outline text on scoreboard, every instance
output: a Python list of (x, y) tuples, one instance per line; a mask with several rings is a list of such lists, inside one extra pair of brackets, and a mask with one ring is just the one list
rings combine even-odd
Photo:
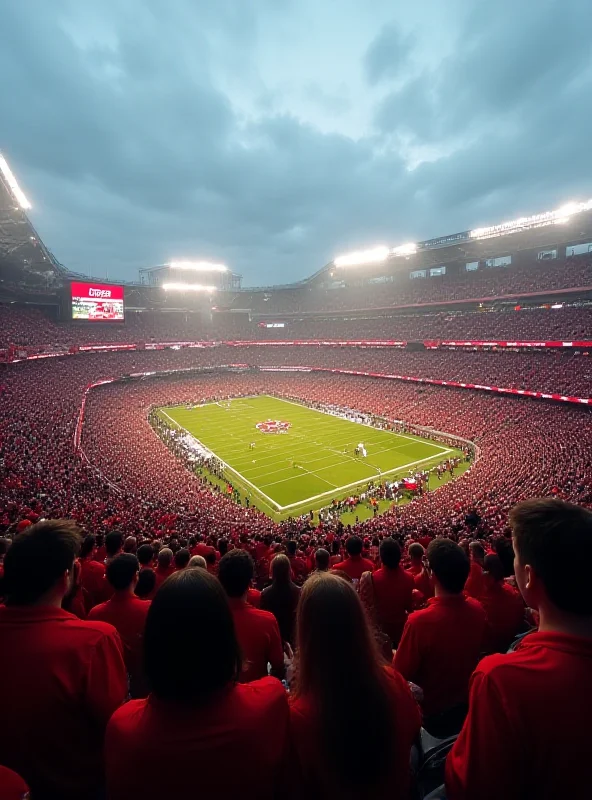
[(124, 321), (124, 286), (79, 282), (71, 282), (71, 297), (72, 319), (76, 320), (97, 321)]

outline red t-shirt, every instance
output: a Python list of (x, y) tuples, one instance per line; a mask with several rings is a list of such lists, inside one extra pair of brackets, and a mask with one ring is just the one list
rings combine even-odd
[(467, 700), (470, 677), (478, 662), (484, 645), (487, 628), (486, 613), (477, 601), (462, 595), (430, 598), (427, 608), (413, 612), (408, 618), (392, 665), (407, 679), (422, 687), (424, 694), (423, 712), (429, 716), (449, 709)]
[(513, 653), (489, 656), (481, 661), (471, 680), (469, 713), (461, 733), (448, 758), (446, 768), (446, 786), (448, 800), (524, 800), (528, 799), (549, 800), (590, 797), (592, 778), (590, 713), (592, 709), (592, 639), (556, 633), (539, 632), (527, 635)]
[(422, 595), (425, 601), (434, 596), (434, 586), (429, 574), (425, 568), (415, 576), (414, 581), (415, 587)]
[(81, 584), (86, 593), (85, 595), (88, 604), (87, 612), (94, 606), (105, 601), (112, 594), (112, 590), (105, 577), (105, 565), (97, 562), (88, 558), (80, 559), (80, 578)]
[(470, 566), (470, 571), (469, 576), (466, 582), (464, 591), (469, 596), (477, 598), (482, 594), (484, 586), (483, 575), (483, 569), (481, 565), (475, 561), (471, 561)]
[(284, 668), (283, 649), (278, 624), (273, 614), (253, 607), (239, 598), (229, 598), (229, 602), (233, 616), (236, 634), (241, 650), (243, 661), (243, 667), (240, 678), (241, 683), (246, 683), (267, 676), (267, 663), (271, 663), (274, 672), (281, 675)]
[[(315, 800), (342, 800), (342, 791), (336, 786), (331, 773), (327, 768), (321, 736), (317, 728), (317, 709), (308, 697), (299, 697), (290, 702), (291, 734), (293, 749), (298, 757), (291, 773), (292, 781), (296, 786), (295, 796)], [(409, 759), (411, 747), (421, 727), (421, 714), (406, 682), (396, 671), (386, 667), (395, 727), (395, 748), (389, 763), (390, 768), (385, 784), (377, 794), (372, 794), (372, 800), (389, 800), (409, 797), (410, 781)], [(363, 730), (357, 729), (353, 736), (363, 736)], [(368, 769), (373, 769), (370, 763)]]
[(261, 591), (251, 587), (247, 592), (247, 602), (255, 608), (259, 608), (261, 604)]
[(121, 638), (124, 649), (124, 661), (131, 676), (139, 678), (142, 672), (142, 647), (146, 618), (150, 605), (150, 601), (141, 599), (132, 594), (116, 592), (110, 600), (95, 607), (89, 612), (88, 619), (110, 623), (116, 628)]
[(478, 599), (486, 611), (488, 622), (488, 631), (486, 648), (487, 652), (506, 652), (514, 639), (523, 627), (525, 618), (525, 607), (524, 602), (519, 592), (503, 582), (492, 584), (484, 580), (484, 590)]
[(413, 577), (401, 568), (389, 569), (383, 567), (373, 572), (372, 579), (374, 594), (374, 607), (377, 624), (390, 638), (392, 643), (395, 647), (398, 645), (408, 614), (412, 610), (414, 581)]
[(340, 570), (346, 573), (353, 580), (359, 580), (364, 572), (368, 571), (373, 572), (375, 568), (373, 562), (360, 556), (351, 556), (340, 562), (333, 565), (333, 570)]
[(269, 677), (247, 684), (230, 685), (205, 707), (178, 706), (152, 698), (130, 701), (115, 712), (108, 726), (105, 745), (108, 800), (129, 800), (133, 798), (156, 800), (198, 797), (202, 800), (218, 800), (222, 798), (239, 798), (243, 800), (272, 800), (285, 795), (282, 789), (288, 752), (288, 733), (289, 711), (286, 693), (279, 681)]
[(29, 785), (33, 794), (53, 796), (73, 800), (94, 796), (103, 781), (102, 747), (105, 727), (113, 711), (124, 701), (127, 691), (127, 679), (119, 636), (113, 626), (100, 622), (83, 621), (62, 609), (51, 607), (11, 607), (0, 607), (0, 686), (4, 687), (0, 715), (0, 752), (3, 763), (18, 773)]
[(163, 568), (157, 565), (154, 570), (156, 579), (155, 586), (155, 592), (159, 589), (162, 584), (169, 576), (175, 572), (175, 566), (173, 562), (172, 564), (167, 567)]
[(0, 765), (0, 800), (24, 800), (25, 796), (28, 796), (29, 788), (23, 779), (13, 771)]

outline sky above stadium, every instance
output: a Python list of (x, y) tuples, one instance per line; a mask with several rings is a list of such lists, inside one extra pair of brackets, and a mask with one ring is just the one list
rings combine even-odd
[(555, 208), (565, 202), (592, 197), (592, 158), (590, 154), (592, 63), (590, 0), (414, 0), (46, 0), (0, 0), (0, 146), (34, 208), (30, 216), (45, 242), (66, 267), (98, 277), (135, 279), (139, 268), (187, 258), (221, 261), (244, 276), (244, 285), (271, 285), (305, 278), (341, 252), (379, 244), (394, 246)]

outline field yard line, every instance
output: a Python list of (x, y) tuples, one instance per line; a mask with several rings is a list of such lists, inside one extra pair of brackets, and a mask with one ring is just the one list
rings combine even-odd
[[(364, 478), (360, 480), (343, 486), (336, 486), (334, 490), (330, 491), (284, 506), (279, 507), (281, 511), (300, 506), (324, 497), (330, 494), (358, 486), (370, 478)], [(407, 464), (401, 465), (390, 470), (381, 472), (381, 477), (416, 465), (434, 459), (438, 456), (434, 455)], [(287, 478), (275, 483), (285, 482), (294, 478)], [(453, 449), (447, 449), (445, 453), (453, 452)], [(266, 484), (267, 487), (276, 484)], [(315, 475), (316, 473), (311, 473)]]
[[(352, 424), (358, 424), (339, 416), (330, 414), (319, 409), (309, 407), (299, 403), (282, 398), (267, 396), (271, 399), (275, 399), (293, 405), (323, 414), (326, 416), (333, 417), (337, 419), (341, 419)], [(397, 435), (415, 442), (419, 437), (416, 438), (392, 431), (384, 431), (384, 432)], [(377, 430), (370, 426), (362, 424), (359, 424), (361, 429)], [(426, 443), (435, 448), (444, 449), (440, 446), (426, 441)], [(444, 452), (450, 452), (449, 449)]]

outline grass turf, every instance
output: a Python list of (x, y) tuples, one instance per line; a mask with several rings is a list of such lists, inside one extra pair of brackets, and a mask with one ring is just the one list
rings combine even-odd
[[(208, 404), (191, 409), (181, 406), (160, 408), (159, 412), (168, 423), (184, 429), (197, 439), (226, 465), (226, 474), (235, 486), (241, 487), (252, 503), (277, 521), (329, 505), (334, 498), (339, 499), (358, 492), (371, 480), (408, 476), (410, 470), (429, 468), (450, 455), (456, 455), (459, 451), (421, 438), (381, 430), (320, 412), (290, 401), (268, 396), (258, 396)], [(269, 419), (289, 422), (291, 427), (283, 434), (262, 433), (254, 426)], [(367, 458), (354, 456), (354, 449), (361, 441), (367, 449)], [(255, 443), (254, 450), (249, 447), (251, 442)]]

